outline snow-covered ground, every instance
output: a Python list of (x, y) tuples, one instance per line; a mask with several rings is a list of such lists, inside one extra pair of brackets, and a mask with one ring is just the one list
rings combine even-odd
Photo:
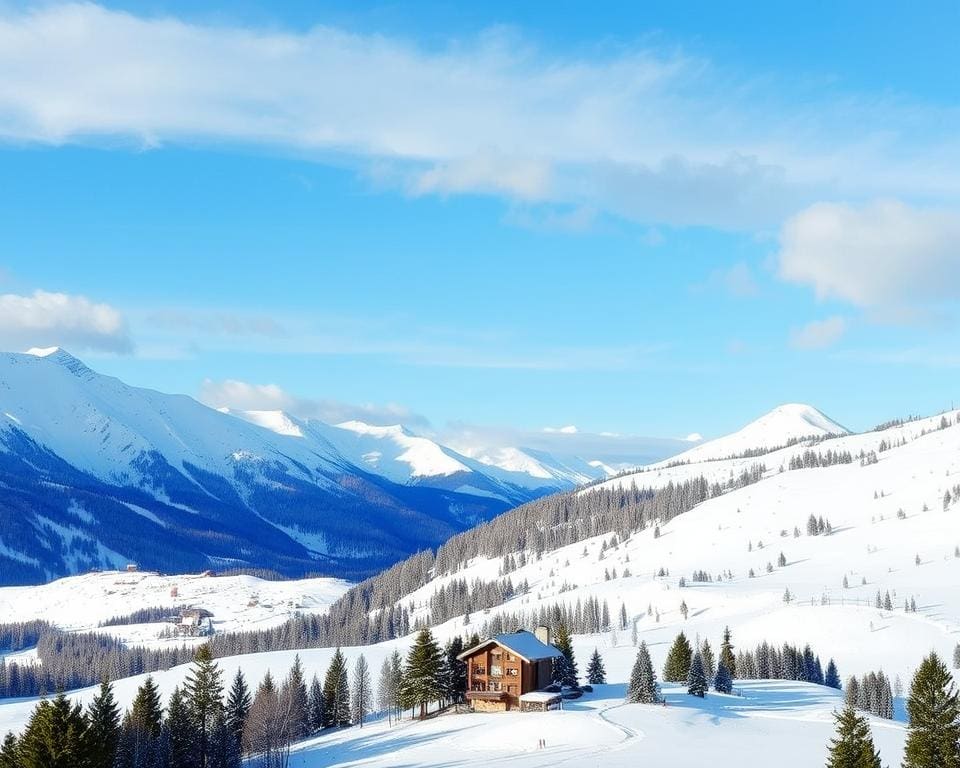
[(98, 628), (102, 622), (113, 617), (126, 616), (140, 609), (155, 607), (193, 607), (206, 609), (213, 614), (212, 622), (215, 632), (226, 632), (265, 629), (282, 623), (298, 613), (322, 613), (352, 585), (348, 582), (330, 577), (288, 581), (269, 581), (250, 576), (162, 575), (148, 572), (102, 571), (62, 579), (38, 586), (0, 588), (0, 622), (43, 619), (70, 631), (98, 631), (110, 634), (126, 642), (155, 647), (172, 642), (180, 645), (184, 639), (158, 640), (161, 630), (168, 625), (155, 623)]
[[(407, 722), (390, 727), (384, 722), (319, 737), (302, 745), (291, 757), (290, 768), (336, 768), (342, 766), (459, 766), (476, 765), (544, 768), (561, 764), (632, 768), (638, 765), (693, 768), (718, 762), (747, 766), (774, 764), (783, 768), (807, 768), (825, 763), (826, 745), (833, 732), (832, 712), (841, 699), (833, 692), (816, 686), (778, 681), (749, 683), (740, 687), (741, 696), (710, 695), (702, 701), (668, 686), (666, 707), (623, 704), (623, 685), (600, 686), (580, 701), (566, 703), (563, 712), (447, 715), (425, 722)], [(904, 725), (873, 719), (873, 733), (885, 764), (898, 765), (904, 739)], [(545, 739), (546, 748), (538, 749), (539, 739)]]
[[(813, 451), (877, 451), (876, 462), (789, 471), (789, 458), (805, 449), (799, 445), (762, 457), (768, 472), (761, 481), (713, 499), (661, 526), (659, 538), (651, 528), (603, 550), (610, 533), (545, 554), (510, 574), (515, 585), (528, 580), (531, 591), (487, 612), (454, 618), (434, 629), (439, 639), (476, 631), (499, 611), (515, 613), (560, 601), (572, 605), (591, 596), (607, 601), (614, 621), (622, 603), (661, 671), (667, 649), (678, 631), (710, 640), (716, 651), (724, 627), (730, 625), (736, 647), (747, 648), (761, 642), (811, 644), (824, 663), (834, 657), (843, 678), (879, 669), (906, 685), (922, 657), (932, 649), (948, 660), (960, 637), (960, 556), (960, 503), (952, 500), (954, 486), (960, 483), (960, 425), (940, 429), (940, 415), (882, 431), (821, 441)], [(458, 765), (482, 761), (524, 768), (603, 757), (602, 764), (698, 765), (721, 754), (749, 766), (748, 757), (778, 755), (778, 766), (822, 765), (837, 695), (823, 688), (787, 682), (737, 682), (742, 698), (711, 695), (704, 703), (671, 691), (667, 707), (622, 706), (622, 691), (636, 652), (628, 630), (573, 637), (581, 672), (594, 647), (603, 655), (611, 685), (560, 713), (450, 716), (389, 729), (381, 724), (318, 738), (298, 750), (292, 765)], [(653, 476), (676, 481), (703, 472), (721, 480), (759, 459), (739, 459), (663, 467), (613, 481), (646, 485)], [(501, 559), (472, 561), (464, 570), (436, 579), (403, 599), (414, 619), (425, 614), (431, 594), (452, 579), (497, 579)], [(292, 650), (220, 660), (228, 678), (239, 666), (254, 683), (269, 669), (282, 678), (296, 655)], [(904, 736), (902, 724), (874, 720), (874, 733), (886, 764), (898, 765)], [(375, 674), (391, 650), (407, 651), (409, 637), (374, 646), (344, 649), (350, 664), (362, 651)], [(60, 610), (79, 612), (94, 597), (72, 588), (58, 602), (37, 603), (37, 611), (52, 617)], [(34, 701), (0, 703), (0, 731), (22, 727)], [(333, 652), (331, 648), (300, 651), (307, 675), (323, 673)], [(308, 592), (297, 582), (260, 582), (260, 597), (269, 586), (289, 591), (270, 599), (276, 603)], [(806, 523), (811, 514), (830, 520), (831, 535), (807, 536)], [(184, 667), (155, 674), (165, 695), (184, 677)], [(24, 610), (34, 599), (27, 590), (16, 605), (0, 590), (0, 613)], [(118, 700), (128, 705), (141, 677), (117, 682)], [(222, 618), (245, 605), (246, 591), (220, 608)], [(877, 592), (891, 595), (893, 611), (873, 607)], [(714, 581), (694, 584), (693, 571), (706, 571)], [(124, 580), (132, 576), (102, 574), (83, 578)], [(547, 751), (534, 749), (539, 738), (547, 739)], [(141, 604), (167, 604), (158, 596)], [(681, 601), (690, 609), (686, 619), (680, 614)], [(88, 701), (93, 689), (74, 694)], [(917, 612), (902, 610), (912, 598)], [(103, 616), (125, 612), (110, 607)], [(787, 565), (777, 565), (782, 551)], [(663, 567), (670, 575), (654, 576)]]

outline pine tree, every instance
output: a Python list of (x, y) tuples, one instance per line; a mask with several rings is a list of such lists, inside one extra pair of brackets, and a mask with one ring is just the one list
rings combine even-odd
[(717, 670), (714, 679), (714, 688), (718, 693), (731, 694), (733, 689), (733, 681), (729, 671), (724, 663), (720, 661), (717, 666)]
[(18, 768), (75, 768), (87, 765), (88, 745), (86, 736), (87, 722), (78, 704), (72, 704), (61, 692), (53, 701), (41, 701), (34, 710), (24, 733), (19, 741), (19, 759)]
[(845, 704), (851, 707), (858, 708), (860, 703), (860, 686), (859, 682), (855, 676), (850, 676), (844, 688), (845, 694)]
[(123, 719), (118, 747), (117, 768), (165, 768), (167, 763), (166, 740), (160, 735), (164, 732), (162, 710), (158, 688), (152, 678), (148, 676), (137, 692), (131, 709)]
[(565, 624), (561, 622), (558, 627), (554, 645), (561, 652), (562, 656), (554, 659), (552, 680), (557, 684), (574, 688), (578, 687), (578, 670), (569, 633)]
[(714, 656), (713, 652), (708, 640), (704, 639), (700, 649), (700, 655), (701, 653), (705, 674), (708, 681), (713, 679), (716, 672)]
[(99, 692), (92, 701), (87, 712), (87, 733), (88, 747), (87, 752), (89, 768), (114, 768), (120, 734), (120, 713), (109, 682), (103, 681)]
[(587, 682), (591, 685), (598, 685), (606, 683), (605, 668), (601, 657), (597, 649), (595, 648), (587, 667)]
[(369, 667), (363, 654), (360, 654), (355, 663), (353, 676), (351, 710), (354, 724), (362, 727), (366, 716), (371, 711), (372, 693), (372, 686)]
[(159, 737), (162, 724), (162, 708), (159, 690), (152, 676), (148, 676), (138, 690), (133, 702), (130, 715), (134, 725), (148, 735), (154, 738)]
[(724, 630), (719, 657), (719, 662), (723, 664), (727, 669), (732, 679), (736, 677), (736, 660), (733, 652), (732, 637), (730, 629), (727, 625)]
[(683, 632), (679, 632), (668, 654), (664, 668), (664, 680), (668, 682), (686, 682), (689, 674), (692, 657), (692, 650)]
[(703, 659), (701, 653), (696, 653), (693, 658), (690, 667), (687, 681), (688, 689), (688, 694), (702, 698), (706, 695), (708, 684)]
[(418, 634), (413, 645), (408, 654), (401, 682), (401, 699), (405, 708), (419, 708), (419, 715), (421, 719), (425, 718), (429, 703), (441, 700), (444, 692), (440, 672), (442, 654), (429, 629), (424, 628)]
[(312, 679), (309, 691), (309, 715), (311, 732), (315, 733), (324, 727), (324, 699), (322, 687), (317, 676), (315, 674)]
[(447, 643), (444, 649), (444, 661), (442, 669), (442, 673), (444, 692), (444, 698), (454, 704), (462, 702), (465, 696), (467, 680), (467, 674), (466, 663), (458, 658), (464, 649), (462, 638), (457, 636)]
[(960, 764), (960, 705), (957, 692), (949, 671), (935, 653), (931, 653), (921, 664), (913, 679), (907, 701), (909, 724), (903, 768), (958, 768)]
[(169, 768), (195, 768), (197, 764), (196, 758), (199, 739), (183, 690), (176, 686), (169, 701), (164, 727), (169, 751)]
[(309, 735), (311, 731), (309, 717), (309, 698), (299, 654), (297, 654), (287, 678), (284, 682), (281, 692), (281, 706), (285, 708), (288, 714), (290, 738), (295, 741), (302, 739)]
[(196, 736), (196, 752), (198, 768), (207, 768), (208, 745), (212, 728), (217, 717), (222, 713), (223, 705), (222, 700), (223, 694), (222, 673), (219, 667), (213, 660), (210, 646), (206, 644), (198, 648), (194, 657), (194, 664), (185, 681), (183, 692), (188, 714)]
[(838, 690), (842, 687), (837, 667), (833, 659), (831, 658), (828, 663), (828, 664), (824, 679), (824, 685)]
[(241, 762), (240, 746), (235, 734), (228, 722), (225, 712), (221, 711), (215, 717), (211, 731), (208, 749), (208, 768), (240, 768)]
[(346, 662), (341, 650), (337, 648), (328, 668), (325, 676), (323, 688), (324, 698), (324, 727), (342, 727), (350, 725), (350, 695)]
[(840, 712), (834, 714), (836, 725), (836, 736), (830, 741), (827, 768), (881, 768), (879, 754), (875, 749), (867, 720), (848, 705)]
[(251, 695), (245, 679), (239, 667), (232, 682), (226, 703), (225, 716), (227, 726), (234, 735), (238, 745), (242, 743), (242, 734), (252, 701)]
[(655, 704), (661, 702), (660, 690), (656, 680), (656, 676), (646, 643), (642, 642), (638, 650), (637, 656), (632, 670), (627, 693), (627, 701), (637, 703)]
[(0, 768), (20, 768), (19, 757), (19, 747), (17, 738), (12, 732), (8, 732), (0, 745)]

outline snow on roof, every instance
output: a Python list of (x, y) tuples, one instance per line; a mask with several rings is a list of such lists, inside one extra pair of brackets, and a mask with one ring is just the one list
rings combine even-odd
[(532, 691), (522, 694), (519, 698), (521, 702), (542, 703), (549, 703), (558, 700), (562, 698), (561, 694), (547, 691)]
[(528, 631), (522, 630), (517, 632), (497, 635), (462, 653), (458, 658), (463, 659), (490, 643), (496, 643), (519, 656), (529, 662), (562, 656), (562, 654), (555, 646), (543, 643), (532, 633)]

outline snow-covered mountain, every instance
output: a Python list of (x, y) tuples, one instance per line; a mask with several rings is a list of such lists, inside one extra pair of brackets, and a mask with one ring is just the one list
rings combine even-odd
[(346, 576), (364, 575), (425, 546), (435, 546), (457, 532), (526, 501), (602, 476), (602, 471), (572, 472), (554, 458), (544, 455), (532, 472), (521, 466), (507, 468), (462, 455), (400, 426), (381, 427), (352, 422), (334, 426), (273, 411), (232, 412), (210, 408), (191, 398), (132, 387), (115, 378), (98, 374), (63, 349), (0, 354), (0, 552), (0, 583), (35, 581), (97, 567), (120, 567), (131, 559), (165, 571), (201, 570), (212, 567), (266, 567), (292, 576), (315, 571)]
[(696, 462), (728, 458), (749, 452), (758, 453), (786, 446), (807, 438), (819, 438), (849, 434), (848, 430), (811, 405), (801, 404), (784, 404), (765, 414), (734, 433), (701, 443), (678, 455), (659, 463)]
[(0, 357), (0, 584), (35, 581), (97, 567), (118, 567), (133, 559), (155, 569), (176, 571), (255, 566), (293, 575), (315, 571), (350, 576), (367, 574), (417, 549), (441, 543), (452, 534), (556, 487), (531, 488), (527, 483), (512, 485), (508, 476), (432, 480), (380, 471), (346, 449), (356, 433), (273, 414), (248, 415), (242, 420), (203, 405), (192, 398), (128, 386), (116, 378), (100, 375), (65, 351), (54, 348)]

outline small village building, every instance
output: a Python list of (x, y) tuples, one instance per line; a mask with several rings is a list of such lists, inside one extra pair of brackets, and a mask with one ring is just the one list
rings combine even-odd
[(176, 628), (177, 634), (181, 636), (194, 637), (204, 636), (212, 634), (213, 632), (211, 619), (213, 615), (211, 612), (201, 608), (186, 608), (181, 611), (179, 621)]
[[(553, 660), (563, 654), (549, 642), (549, 636), (544, 627), (536, 635), (527, 631), (522, 631), (498, 635), (460, 654), (458, 658), (467, 664), (467, 688), (466, 697), (476, 711), (495, 711), (548, 709), (559, 703), (559, 695), (541, 690), (551, 684)], [(523, 696), (539, 691), (547, 695), (527, 699), (525, 707)]]

